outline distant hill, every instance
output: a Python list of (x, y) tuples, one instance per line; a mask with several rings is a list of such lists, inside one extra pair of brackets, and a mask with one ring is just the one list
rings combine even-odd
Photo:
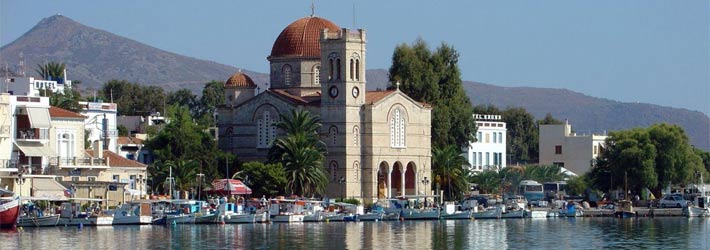
[[(69, 78), (83, 81), (82, 88), (98, 88), (105, 82), (111, 79), (122, 79), (148, 85), (159, 85), (169, 91), (187, 88), (198, 94), (205, 83), (211, 80), (225, 80), (238, 70), (234, 67), (184, 56), (158, 49), (108, 32), (83, 25), (63, 16), (57, 15), (43, 19), (32, 29), (16, 40), (0, 49), (0, 64), (16, 65), (22, 52), (24, 57), (27, 74), (33, 75), (37, 64), (50, 61), (59, 61), (67, 63)], [(661, 122), (677, 124), (683, 127), (694, 145), (705, 150), (710, 150), (710, 117), (700, 112), (640, 103), (626, 103), (600, 98), (592, 97), (564, 89), (517, 87), (501, 87), (488, 84), (465, 81), (464, 87), (473, 104), (492, 104), (501, 108), (510, 107), (523, 107), (540, 120), (548, 112), (558, 119), (568, 119), (578, 133), (602, 132), (646, 126)], [(385, 89), (389, 83), (387, 70), (381, 69), (367, 70), (368, 90)], [(268, 74), (249, 71), (242, 71), (252, 77), (257, 84), (263, 85), (269, 81)]]
[[(25, 61), (25, 71), (28, 76), (36, 75), (35, 70), (38, 64), (51, 61), (65, 62), (68, 68), (68, 79), (82, 80), (82, 88), (98, 88), (110, 79), (123, 79), (149, 85), (158, 84), (168, 89), (188, 88), (199, 93), (205, 83), (211, 80), (225, 81), (228, 77), (237, 72), (237, 68), (230, 66), (180, 55), (155, 48), (108, 32), (83, 25), (65, 16), (57, 15), (43, 19), (34, 27), (15, 41), (0, 48), (0, 64), (17, 65), (20, 60), (20, 53), (22, 53)], [(252, 77), (256, 83), (261, 84), (268, 82), (268, 75), (247, 71), (243, 71)]]

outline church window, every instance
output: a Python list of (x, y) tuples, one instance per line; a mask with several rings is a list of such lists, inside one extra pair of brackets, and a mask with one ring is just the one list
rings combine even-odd
[(353, 167), (354, 177), (355, 181), (360, 181), (359, 178), (359, 168), (360, 170), (359, 162), (355, 161), (353, 165)]
[(329, 132), (332, 139), (332, 145), (336, 145), (337, 141), (337, 127), (333, 126), (331, 127), (330, 128), (330, 132)]
[(405, 147), (406, 134), (405, 125), (405, 121), (404, 116), (400, 108), (396, 108), (394, 111), (392, 116), (390, 120), (390, 139), (392, 147)]
[(313, 81), (315, 85), (319, 85), (320, 83), (320, 65), (315, 65), (313, 69)]
[(350, 80), (354, 80), (355, 78), (355, 66), (354, 59), (350, 59), (350, 70), (349, 74), (350, 74), (349, 76)]
[(336, 79), (339, 80), (341, 79), (341, 61), (339, 57), (338, 59), (336, 59), (337, 76)]
[(331, 177), (332, 182), (336, 182), (337, 180), (337, 167), (338, 169), (337, 163), (336, 161), (332, 161), (330, 164), (329, 170)]
[(358, 146), (359, 142), (359, 128), (356, 126), (354, 126), (353, 131), (353, 142), (354, 146)]
[(356, 59), (355, 62), (356, 66), (355, 64), (355, 80), (358, 81), (360, 80), (360, 63), (359, 59)]
[(61, 131), (57, 137), (57, 154), (62, 158), (66, 159), (75, 157), (75, 138), (74, 134), (67, 131)]
[(328, 79), (330, 82), (333, 78), (334, 74), (334, 62), (332, 58), (330, 59), (329, 60), (329, 64)]
[(266, 148), (270, 147), (274, 140), (276, 136), (276, 128), (274, 124), (275, 120), (271, 118), (271, 115), (269, 111), (264, 111), (262, 117), (257, 120), (257, 148)]
[(285, 85), (291, 85), (292, 81), (292, 69), (290, 65), (287, 64), (283, 66), (283, 73)]

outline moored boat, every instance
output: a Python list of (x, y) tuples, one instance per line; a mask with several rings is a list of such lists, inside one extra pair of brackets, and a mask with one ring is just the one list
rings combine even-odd
[[(79, 198), (72, 198), (70, 201), (62, 203), (58, 225), (73, 226), (81, 225), (84, 226), (101, 226), (112, 225), (113, 221), (113, 216), (104, 214), (97, 202), (101, 202), (105, 201), (101, 199)], [(81, 202), (89, 202), (90, 205), (86, 206), (86, 211), (82, 211), (82, 207)]]
[(20, 208), (19, 197), (14, 196), (14, 193), (4, 189), (0, 188), (0, 228), (11, 228), (16, 226), (20, 212)]
[(153, 219), (151, 212), (152, 212), (151, 205), (152, 203), (148, 201), (137, 201), (124, 204), (117, 208), (113, 212), (113, 225), (132, 225), (151, 224)]
[(18, 220), (17, 225), (21, 227), (41, 227), (56, 226), (58, 223), (60, 215), (58, 214), (54, 214), (53, 210), (48, 209), (42, 210), (34, 201), (40, 200), (41, 201), (59, 201), (57, 200), (43, 198), (29, 197), (22, 197), (22, 201), (27, 203), (22, 205), (21, 214)]
[(637, 215), (633, 208), (632, 202), (628, 200), (621, 200), (616, 207), (616, 212), (615, 210), (614, 216), (618, 218), (629, 218), (636, 217)]

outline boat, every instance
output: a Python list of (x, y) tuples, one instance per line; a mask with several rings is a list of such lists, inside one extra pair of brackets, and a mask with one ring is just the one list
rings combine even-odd
[(574, 201), (570, 200), (566, 205), (566, 209), (562, 209), (560, 212), (560, 217), (582, 217), (584, 212), (580, 209), (579, 209), (577, 205)]
[(525, 218), (528, 212), (526, 208), (527, 204), (527, 199), (523, 196), (518, 195), (510, 198), (506, 200), (506, 203), (501, 212), (501, 218)]
[(49, 200), (45, 198), (23, 197), (22, 200), (28, 202), (22, 205), (22, 210), (19, 220), (18, 218), (17, 226), (24, 227), (42, 227), (55, 226), (58, 224), (60, 215), (58, 214), (54, 214), (52, 210), (43, 211), (42, 209), (38, 208), (36, 204), (31, 201), (38, 200)]
[(233, 203), (224, 203), (219, 205), (218, 210), (218, 220), (220, 223), (231, 224), (254, 223), (256, 222), (256, 214), (254, 213), (248, 212), (241, 209), (241, 206), (238, 206)]
[(492, 207), (484, 208), (480, 210), (476, 209), (472, 212), (472, 216), (476, 219), (500, 219), (502, 215), (502, 207), (500, 206), (496, 206)]
[(449, 220), (460, 219), (472, 219), (472, 211), (470, 210), (466, 211), (456, 211), (452, 213), (443, 213), (440, 215), (441, 219)]
[[(634, 212), (633, 206), (632, 202), (628, 199), (628, 195), (626, 195), (626, 199), (619, 201), (614, 214), (616, 218), (631, 218), (637, 216), (637, 213)], [(625, 172), (624, 185), (624, 194), (628, 194), (627, 174)]]
[(529, 211), (527, 218), (547, 218), (548, 216), (548, 210), (545, 209), (545, 210), (534, 209)]
[(699, 195), (697, 195), (689, 205), (683, 208), (683, 214), (688, 217), (710, 217), (710, 197), (706, 192), (704, 183), (702, 183), (702, 174), (698, 172), (696, 174), (698, 178), (698, 187), (697, 187)]
[(151, 202), (145, 202), (138, 201), (126, 203), (117, 208), (113, 212), (113, 225), (140, 225), (151, 224), (153, 220), (151, 205)]
[[(71, 226), (110, 226), (113, 222), (113, 216), (103, 212), (97, 202), (106, 202), (102, 199), (82, 198), (70, 198), (69, 201), (62, 203), (60, 210), (61, 210), (58, 225)], [(89, 206), (86, 207), (85, 211), (82, 211), (82, 206), (81, 202), (89, 202)]]
[(194, 224), (200, 210), (202, 202), (194, 200), (170, 200), (166, 201), (169, 205), (164, 212), (164, 222), (166, 225), (179, 224)]
[(435, 208), (427, 207), (426, 203), (419, 202), (419, 199), (424, 198), (425, 200), (430, 197), (434, 197), (435, 196), (415, 195), (413, 196), (403, 196), (396, 199), (389, 199), (389, 206), (384, 210), (389, 214), (396, 213), (400, 215), (400, 219), (409, 220), (438, 220), (440, 216), (440, 212), (439, 208)]
[(306, 216), (304, 208), (307, 202), (303, 200), (288, 199), (280, 198), (270, 199), (269, 213), (271, 222), (284, 223), (303, 222), (305, 216)]
[(334, 203), (328, 203), (326, 210), (324, 213), (324, 220), (329, 222), (332, 221), (356, 221), (357, 219), (356, 213), (358, 209), (356, 205), (340, 202), (336, 202)]
[(20, 206), (19, 197), (15, 196), (14, 193), (8, 190), (0, 188), (0, 228), (12, 228), (16, 226), (20, 212)]

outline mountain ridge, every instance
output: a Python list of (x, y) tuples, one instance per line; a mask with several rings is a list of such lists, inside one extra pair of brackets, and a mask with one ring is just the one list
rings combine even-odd
[[(127, 38), (81, 24), (65, 16), (56, 15), (42, 19), (38, 24), (14, 41), (0, 48), (0, 63), (19, 62), (20, 53), (24, 54), (25, 72), (29, 75), (35, 75), (34, 68), (37, 64), (49, 61), (60, 61), (67, 64), (69, 79), (82, 81), (81, 89), (99, 89), (104, 82), (113, 79), (127, 80), (145, 85), (158, 85), (168, 91), (186, 88), (200, 94), (204, 84), (211, 80), (224, 81), (239, 70), (235, 67), (173, 53)], [(559, 119), (568, 119), (574, 130), (582, 133), (601, 132), (649, 126), (654, 123), (665, 122), (679, 125), (684, 128), (693, 145), (704, 150), (710, 150), (710, 118), (702, 112), (644, 103), (631, 103), (590, 96), (566, 89), (538, 88), (534, 87), (504, 87), (464, 80), (463, 86), (473, 105), (490, 104), (500, 108), (513, 107), (523, 107), (540, 120), (547, 112)], [(385, 89), (389, 82), (387, 69), (371, 69), (367, 71), (368, 90)], [(269, 80), (269, 75), (253, 71), (242, 70), (263, 88)]]

